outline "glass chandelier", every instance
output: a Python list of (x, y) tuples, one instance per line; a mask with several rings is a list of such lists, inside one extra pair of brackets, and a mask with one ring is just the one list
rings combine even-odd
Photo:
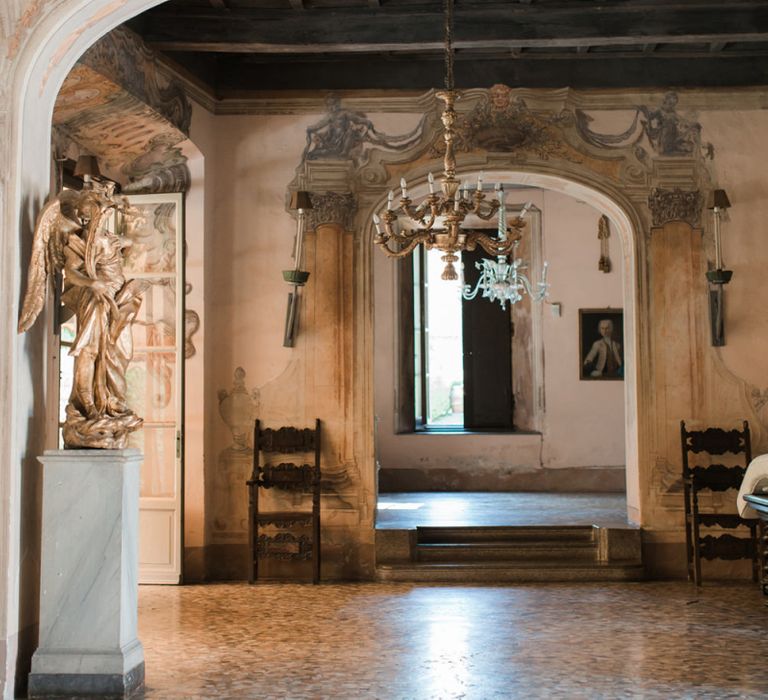
[[(468, 285), (462, 285), (464, 299), (473, 299), (482, 289), (482, 296), (493, 301), (499, 300), (503, 308), (520, 300), (524, 292), (539, 302), (547, 293), (545, 262), (541, 281), (534, 287), (524, 272), (528, 266), (513, 256), (522, 236), (526, 209), (508, 226), (505, 217), (504, 191), (500, 184), (495, 185), (495, 197), (488, 201), (484, 192), (481, 172), (474, 189), (457, 179), (454, 145), (456, 114), (453, 106), (460, 95), (454, 88), (453, 59), (453, 0), (445, 0), (445, 89), (436, 95), (446, 104), (441, 117), (445, 145), (444, 170), (440, 183), (440, 192), (436, 191), (433, 173), (428, 174), (429, 195), (416, 207), (409, 196), (405, 179), (401, 177), (401, 195), (398, 206), (394, 206), (394, 191), (389, 191), (387, 207), (381, 214), (372, 214), (375, 228), (374, 242), (388, 257), (401, 258), (410, 254), (421, 243), (427, 250), (437, 249), (444, 253), (440, 258), (446, 265), (441, 276), (443, 280), (458, 280), (459, 276), (454, 265), (459, 259), (458, 252), (475, 250), (478, 246), (497, 260), (485, 259), (475, 264), (483, 272), (473, 291)], [(469, 214), (488, 222), (498, 212), (499, 218), (497, 236), (461, 226)], [(397, 219), (405, 215), (417, 226), (409, 230), (400, 226)], [(509, 263), (506, 257), (511, 254), (513, 262)]]
[[(544, 262), (540, 281), (534, 286), (525, 273), (529, 266), (520, 258), (514, 256), (519, 243), (519, 239), (514, 242), (511, 254), (512, 263), (507, 256), (498, 256), (495, 260), (484, 258), (474, 264), (481, 274), (474, 288), (462, 283), (462, 297), (467, 300), (473, 300), (482, 291), (482, 297), (492, 302), (498, 301), (504, 310), (508, 302), (512, 305), (522, 300), (526, 293), (534, 302), (540, 302), (547, 296), (548, 284), (546, 280), (548, 263)], [(505, 208), (503, 198), (498, 215), (498, 235), (500, 240), (507, 229), (505, 219)], [(531, 206), (528, 201), (517, 218), (517, 222), (522, 222)]]

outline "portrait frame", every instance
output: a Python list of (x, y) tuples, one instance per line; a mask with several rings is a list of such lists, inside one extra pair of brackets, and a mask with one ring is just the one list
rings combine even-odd
[[(623, 308), (593, 308), (579, 309), (579, 380), (594, 381), (622, 381), (624, 377), (624, 349)], [(613, 327), (610, 339), (619, 345), (621, 364), (616, 373), (607, 374), (596, 374), (600, 370), (598, 356), (588, 361), (593, 345), (602, 338), (599, 329), (599, 325), (602, 320), (611, 320)]]

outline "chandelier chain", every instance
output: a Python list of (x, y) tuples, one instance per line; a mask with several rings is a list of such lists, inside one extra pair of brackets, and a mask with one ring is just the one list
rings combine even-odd
[(454, 62), (453, 39), (453, 0), (444, 0), (444, 14), (445, 24), (444, 28), (445, 44), (445, 68), (446, 72), (445, 79), (445, 89), (449, 91), (454, 91)]

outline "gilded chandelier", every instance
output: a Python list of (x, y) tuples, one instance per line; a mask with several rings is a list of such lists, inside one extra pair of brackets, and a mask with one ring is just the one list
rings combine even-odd
[[(441, 258), (445, 264), (442, 280), (458, 280), (458, 274), (454, 265), (459, 259), (458, 252), (475, 250), (478, 245), (490, 255), (505, 256), (512, 252), (520, 238), (524, 223), (519, 217), (494, 238), (485, 232), (461, 227), (465, 219), (470, 214), (489, 221), (504, 205), (504, 193), (500, 184), (495, 186), (496, 196), (488, 201), (483, 191), (482, 175), (478, 178), (476, 187), (472, 190), (465, 182), (463, 186), (456, 177), (456, 164), (454, 145), (456, 114), (454, 106), (459, 94), (454, 88), (452, 33), (452, 18), (453, 0), (445, 0), (445, 89), (436, 94), (445, 104), (441, 119), (444, 129), (445, 150), (443, 175), (440, 184), (440, 192), (435, 192), (435, 181), (431, 172), (428, 177), (429, 195), (416, 207), (408, 195), (406, 180), (401, 179), (401, 197), (398, 206), (394, 208), (394, 191), (389, 192), (387, 210), (373, 216), (375, 228), (374, 242), (389, 257), (398, 258), (407, 256), (421, 243), (429, 250), (435, 248), (445, 253)], [(405, 215), (419, 227), (406, 231), (397, 223), (400, 215)]]

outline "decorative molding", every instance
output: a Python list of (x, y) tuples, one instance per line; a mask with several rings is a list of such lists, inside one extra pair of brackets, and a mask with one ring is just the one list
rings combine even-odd
[(17, 19), (13, 33), (7, 39), (7, 49), (6, 58), (11, 61), (15, 59), (22, 42), (38, 19), (44, 6), (48, 4), (52, 0), (33, 0), (27, 7), (22, 15)]
[(311, 193), (312, 209), (308, 211), (307, 223), (310, 228), (316, 228), (321, 225), (328, 224), (337, 224), (345, 230), (351, 230), (354, 216), (357, 210), (357, 201), (355, 195), (351, 193), (342, 194), (330, 191), (323, 194)]
[(656, 187), (651, 190), (648, 199), (648, 206), (651, 212), (653, 227), (660, 227), (671, 221), (684, 221), (694, 228), (699, 226), (702, 203), (702, 196), (699, 190), (685, 191), (678, 188), (670, 190)]
[(196, 355), (196, 348), (193, 341), (194, 334), (199, 330), (200, 324), (200, 318), (198, 313), (191, 309), (186, 309), (184, 313), (184, 359), (190, 359)]
[(182, 87), (174, 81), (169, 80), (158, 71), (157, 54), (144, 43), (139, 36), (124, 27), (118, 27), (107, 34), (89, 48), (77, 62), (82, 65), (87, 66), (121, 87), (143, 103), (149, 106), (182, 133), (188, 137), (191, 120), (192, 107)]
[(187, 158), (178, 147), (168, 149), (161, 144), (158, 152), (150, 151), (140, 156), (123, 167), (122, 172), (128, 176), (128, 182), (123, 186), (122, 191), (127, 194), (151, 194), (175, 192), (186, 192), (189, 188), (191, 181), (191, 175), (187, 163)]
[[(249, 96), (216, 96), (210, 88), (197, 84), (170, 65), (166, 65), (163, 72), (175, 75), (176, 80), (184, 84), (189, 96), (214, 115), (283, 115), (320, 114), (325, 111), (325, 96), (315, 91), (300, 95), (283, 96), (275, 93), (253, 93)], [(593, 111), (636, 110), (638, 105), (659, 103), (666, 91), (586, 90), (561, 89), (545, 90), (514, 88), (513, 93), (528, 104), (547, 103), (557, 110), (557, 103), (567, 103), (574, 109)], [(435, 91), (418, 92), (390, 91), (378, 91), (374, 96), (361, 91), (345, 93), (341, 104), (349, 110), (385, 114), (413, 113), (424, 114), (436, 105)], [(710, 111), (752, 110), (760, 111), (768, 109), (768, 92), (759, 88), (748, 87), (720, 90), (700, 90), (678, 93), (679, 107), (687, 111), (705, 110)], [(462, 91), (462, 98), (471, 99), (476, 90)]]

